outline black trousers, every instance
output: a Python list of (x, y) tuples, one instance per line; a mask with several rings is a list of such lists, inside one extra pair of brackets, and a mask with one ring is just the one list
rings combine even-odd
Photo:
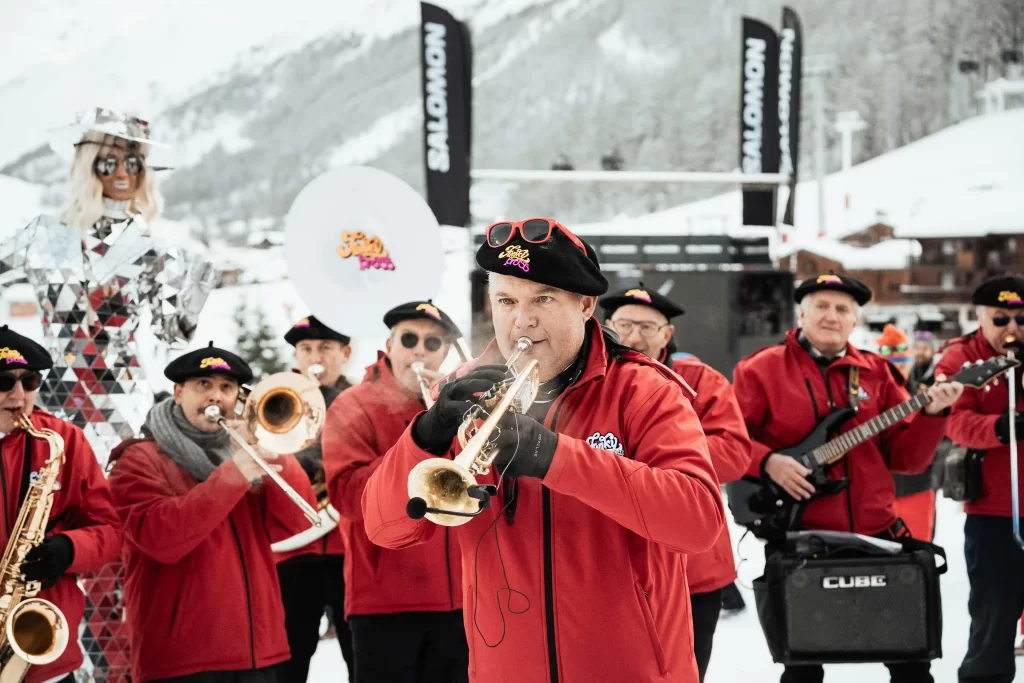
[(713, 639), (722, 606), (722, 589), (690, 595), (694, 639), (693, 642), (695, 658), (697, 663), (700, 683), (703, 683), (712, 652)]
[(412, 612), (383, 615), (353, 615), (350, 619), (355, 657), (355, 673), (352, 683), (468, 683), (468, 648), (461, 609), (451, 612)]
[(1012, 534), (1012, 518), (975, 515), (967, 515), (964, 528), (965, 544), (965, 557), (970, 585), (969, 608), (971, 623), (967, 652), (958, 672), (959, 683), (1011, 683), (1015, 676), (1015, 660), (1014, 649), (1018, 620), (1024, 608), (1024, 551), (1017, 546)]
[(277, 676), (278, 667), (266, 667), (268, 668), (236, 671), (220, 671), (202, 672), (179, 677), (161, 679), (151, 683), (287, 683), (287, 679)]
[[(930, 673), (930, 662), (910, 662), (908, 663), (894, 663), (885, 665), (889, 670), (891, 683), (933, 683), (933, 679)], [(824, 678), (824, 668), (819, 665), (810, 665), (806, 666), (786, 666), (779, 683), (821, 683)]]
[(349, 672), (353, 670), (353, 653), (350, 629), (344, 618), (344, 597), (343, 556), (329, 555), (307, 555), (293, 558), (278, 565), (277, 569), (285, 614), (285, 624), (291, 656), (290, 660), (279, 667), (281, 683), (303, 683), (307, 680), (310, 661), (319, 644), (321, 619), (326, 608), (330, 607), (341, 652)]

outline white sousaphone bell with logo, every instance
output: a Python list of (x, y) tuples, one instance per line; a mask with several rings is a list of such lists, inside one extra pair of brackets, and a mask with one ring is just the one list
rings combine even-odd
[[(440, 226), (429, 206), (415, 190), (395, 176), (371, 167), (338, 167), (321, 174), (304, 187), (291, 206), (285, 223), (285, 253), (289, 279), (310, 312), (331, 329), (358, 332), (380, 329), (385, 312), (403, 303), (434, 298), (441, 285), (444, 255)], [(329, 502), (322, 470), (314, 481), (321, 524), (271, 546), (276, 553), (298, 549), (336, 529), (340, 515)]]

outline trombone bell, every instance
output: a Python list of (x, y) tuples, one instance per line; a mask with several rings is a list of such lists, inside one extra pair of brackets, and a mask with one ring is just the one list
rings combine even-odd
[(326, 404), (316, 381), (297, 373), (281, 372), (268, 377), (254, 387), (247, 398), (243, 409), (242, 418), (261, 447), (276, 453), (296, 453), (315, 441), (322, 427), (326, 414)]

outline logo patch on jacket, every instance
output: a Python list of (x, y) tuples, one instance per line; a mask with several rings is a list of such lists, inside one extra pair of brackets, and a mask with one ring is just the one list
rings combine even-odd
[(615, 453), (617, 455), (624, 456), (624, 448), (622, 443), (616, 435), (610, 432), (602, 435), (600, 432), (596, 432), (585, 440), (590, 446)]

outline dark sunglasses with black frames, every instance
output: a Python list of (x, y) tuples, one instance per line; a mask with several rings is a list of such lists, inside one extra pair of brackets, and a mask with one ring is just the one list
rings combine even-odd
[(29, 372), (19, 376), (7, 373), (0, 373), (0, 393), (6, 393), (12, 391), (17, 383), (20, 382), (26, 392), (36, 391), (41, 384), (41, 374), (34, 372)]
[[(400, 340), (403, 346), (408, 349), (413, 349), (418, 345), (420, 338), (418, 334), (414, 332), (406, 332), (401, 335)], [(434, 352), (440, 349), (445, 340), (435, 336), (428, 336), (424, 338), (424, 346), (428, 352)]]
[(992, 324), (997, 327), (1006, 327), (1012, 319), (1020, 327), (1024, 327), (1024, 314), (1019, 314), (1011, 318), (1010, 316), (993, 316), (991, 319)]

